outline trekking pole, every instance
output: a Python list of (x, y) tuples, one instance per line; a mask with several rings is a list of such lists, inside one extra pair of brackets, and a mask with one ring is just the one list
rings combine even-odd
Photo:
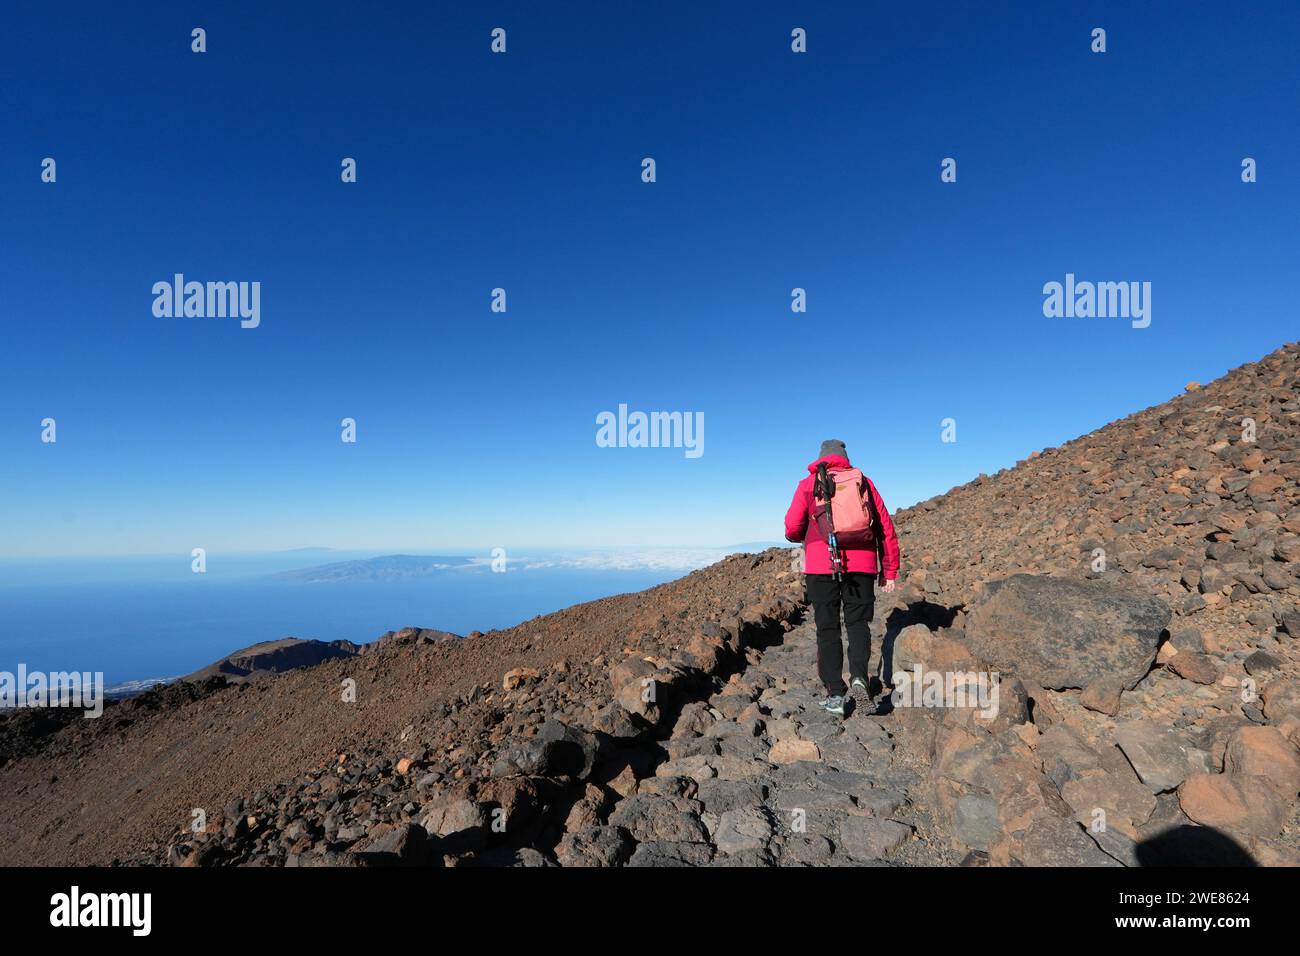
[(824, 525), (831, 561), (834, 581), (839, 582), (842, 578), (842, 560), (835, 531), (833, 525), (830, 501), (834, 494), (834, 482), (828, 477), (826, 465), (823, 461), (818, 467), (817, 475), (820, 494), (823, 500), (823, 511)]

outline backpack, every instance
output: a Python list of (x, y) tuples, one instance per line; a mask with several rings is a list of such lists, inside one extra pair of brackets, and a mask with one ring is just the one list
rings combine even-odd
[[(875, 537), (875, 530), (873, 518), (874, 506), (869, 489), (869, 481), (858, 468), (851, 468), (842, 470), (828, 470), (827, 474), (834, 484), (829, 503), (831, 525), (840, 547), (861, 548), (873, 545)], [(822, 490), (814, 482), (815, 494), (819, 499), (823, 497)]]

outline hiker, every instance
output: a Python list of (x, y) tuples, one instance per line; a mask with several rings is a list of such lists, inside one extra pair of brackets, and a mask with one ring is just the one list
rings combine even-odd
[[(808, 466), (809, 476), (799, 482), (784, 522), (787, 541), (803, 543), (803, 565), (808, 599), (813, 607), (817, 638), (818, 673), (828, 695), (819, 705), (833, 714), (844, 716), (846, 689), (864, 700), (869, 712), (874, 709), (867, 671), (870, 654), (870, 622), (873, 615), (876, 577), (883, 576), (882, 591), (893, 592), (900, 565), (900, 553), (894, 527), (886, 505), (871, 480), (851, 465), (843, 442), (833, 439), (822, 442), (819, 458)], [(844, 684), (840, 618), (841, 605), (848, 637), (849, 688)]]

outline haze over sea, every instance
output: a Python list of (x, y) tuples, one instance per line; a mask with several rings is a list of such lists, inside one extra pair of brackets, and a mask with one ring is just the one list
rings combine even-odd
[[(257, 554), (207, 554), (205, 574), (192, 572), (190, 555), (134, 557), (0, 560), (0, 670), (15, 670), (20, 661), (33, 671), (103, 671), (107, 685), (185, 675), (233, 651), (258, 642), (288, 637), (369, 642), (389, 630), (415, 625), (463, 634), (501, 628), (578, 603), (662, 584), (735, 551), (764, 545), (722, 548), (509, 552), (503, 574), (492, 571), (491, 554), (441, 549), (405, 553), (437, 556), (436, 561), (381, 561), (392, 552), (313, 549)], [(359, 562), (319, 572), (304, 569)]]

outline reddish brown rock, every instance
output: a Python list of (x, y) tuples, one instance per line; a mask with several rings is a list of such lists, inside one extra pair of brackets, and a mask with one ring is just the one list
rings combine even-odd
[(1239, 835), (1271, 837), (1280, 831), (1286, 816), (1286, 803), (1266, 778), (1235, 775), (1202, 773), (1189, 776), (1178, 788), (1179, 804), (1186, 815), (1197, 823)]
[(1119, 712), (1123, 688), (1119, 683), (1105, 680), (1100, 680), (1091, 684), (1083, 690), (1080, 696), (1080, 703), (1089, 710), (1115, 717)]
[(783, 764), (801, 761), (819, 761), (821, 757), (820, 750), (814, 741), (795, 739), (781, 739), (774, 744), (769, 753), (768, 758), (772, 764)]
[(516, 689), (525, 683), (536, 680), (540, 675), (539, 671), (533, 668), (519, 667), (506, 672), (503, 678), (503, 690), (510, 691)]
[(1275, 726), (1242, 726), (1232, 734), (1227, 743), (1225, 754), (1225, 770), (1240, 775), (1260, 777), (1269, 781), (1289, 798), (1293, 798), (1300, 790), (1300, 754), (1292, 743)]
[(1286, 479), (1278, 474), (1269, 473), (1261, 475), (1251, 481), (1246, 488), (1247, 495), (1257, 498), (1270, 498), (1276, 492), (1287, 485)]
[(1278, 722), (1288, 715), (1300, 715), (1300, 681), (1275, 678), (1260, 691), (1264, 712), (1270, 721)]
[(1206, 685), (1215, 683), (1219, 676), (1219, 669), (1213, 658), (1205, 654), (1184, 651), (1173, 656), (1166, 665), (1175, 673), (1184, 678), (1193, 682)]

